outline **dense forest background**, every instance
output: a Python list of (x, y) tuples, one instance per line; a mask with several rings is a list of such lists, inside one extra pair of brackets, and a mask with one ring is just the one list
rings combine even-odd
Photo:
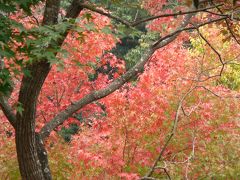
[(22, 1), (13, 0), (0, 2), (0, 94), (0, 179), (150, 179), (240, 179), (240, 162), (239, 158), (240, 140), (239, 136), (240, 80), (239, 52), (240, 46), (239, 5), (238, 1), (140, 0), (92, 0), (88, 1), (78, 0), (49, 0), (45, 1), (31, 0)]

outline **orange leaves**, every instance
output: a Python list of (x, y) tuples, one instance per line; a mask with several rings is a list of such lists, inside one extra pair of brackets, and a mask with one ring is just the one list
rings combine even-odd
[[(173, 45), (163, 50), (166, 54), (161, 51), (157, 52), (148, 66), (146, 72), (142, 75), (140, 77), (136, 86), (135, 87), (129, 84), (117, 92), (101, 101), (106, 105), (107, 117), (100, 121), (96, 121), (92, 129), (86, 129), (78, 136), (81, 138), (87, 138), (83, 141), (88, 145), (84, 147), (78, 144), (79, 139), (73, 139), (73, 147), (93, 153), (93, 156), (98, 155), (102, 156), (102, 160), (107, 164), (111, 164), (111, 166), (104, 166), (104, 171), (111, 177), (133, 178), (137, 177), (137, 169), (146, 166), (151, 165), (157, 152), (155, 150), (156, 146), (159, 146), (159, 137), (161, 137), (161, 143), (163, 143), (163, 138), (170, 126), (165, 126), (164, 124), (170, 124), (170, 120), (168, 114), (172, 117), (174, 111), (170, 106), (171, 97), (170, 92), (173, 90), (172, 83), (176, 76), (183, 72), (186, 52), (178, 47), (180, 46)], [(131, 173), (126, 172), (125, 168), (130, 170)], [(74, 154), (78, 151), (75, 149), (72, 153)], [(176, 56), (182, 57), (176, 60)], [(103, 173), (98, 176), (102, 177)], [(97, 150), (94, 148), (98, 146)]]
[[(184, 173), (186, 166), (180, 166), (177, 172), (171, 168), (183, 160), (189, 160), (193, 149), (205, 155), (205, 148), (204, 143), (213, 143), (215, 138), (211, 138), (212, 132), (219, 130), (229, 133), (235, 133), (231, 130), (237, 125), (231, 120), (238, 116), (236, 111), (237, 103), (231, 103), (227, 100), (222, 103), (221, 99), (213, 98), (211, 91), (217, 92), (221, 96), (233, 95), (225, 88), (217, 86), (215, 82), (202, 83), (196, 82), (199, 75), (200, 60), (191, 55), (188, 49), (182, 46), (183, 42), (189, 39), (187, 34), (178, 37), (175, 42), (168, 45), (155, 52), (150, 61), (145, 68), (145, 72), (136, 79), (130, 82), (117, 91), (106, 98), (82, 108), (62, 125), (67, 126), (72, 123), (79, 125), (80, 129), (79, 133), (73, 137), (67, 157), (74, 170), (72, 177), (82, 179), (117, 179), (121, 178), (128, 179), (136, 179), (145, 174), (147, 167), (151, 166), (160, 151), (165, 140), (171, 129), (177, 113), (179, 114), (179, 120), (176, 132), (176, 137), (167, 148), (163, 154), (166, 165), (174, 176), (178, 172)], [(111, 34), (106, 34), (101, 31), (104, 27), (112, 28), (108, 18), (95, 14), (81, 14), (80, 17), (87, 16), (78, 23), (79, 31), (70, 33), (63, 45), (64, 49), (69, 53), (67, 57), (59, 55), (65, 66), (60, 72), (55, 65), (47, 78), (38, 101), (37, 122), (37, 131), (59, 112), (91, 92), (104, 87), (111, 81), (125, 72), (125, 63), (112, 54), (107, 52), (115, 46), (116, 40)], [(162, 35), (171, 31), (182, 21), (173, 17), (156, 20), (149, 25), (150, 29), (160, 31)], [(144, 4), (149, 10), (151, 14), (159, 14), (164, 9), (164, 13), (172, 13), (171, 9), (162, 8), (170, 1), (161, 1), (147, 0)], [(186, 99), (182, 102), (180, 111), (178, 112), (179, 102), (189, 88), (199, 84), (203, 86), (208, 84), (209, 91), (200, 88), (188, 95)], [(224, 53), (226, 58), (231, 59), (227, 49), (220, 45), (218, 39), (212, 38), (215, 46)], [(214, 30), (214, 24), (210, 32), (206, 33), (208, 37), (220, 36), (219, 30)], [(59, 139), (57, 133), (53, 131), (51, 139), (54, 143)], [(208, 54), (207, 58), (211, 57), (210, 49), (205, 49), (204, 53)], [(203, 54), (203, 47), (194, 47), (200, 49), (199, 56)], [(209, 66), (211, 62), (205, 61), (203, 65)], [(196, 173), (193, 165), (192, 172), (194, 178)], [(14, 91), (13, 99), (17, 97), (17, 91)], [(232, 45), (232, 52), (238, 52)], [(201, 163), (197, 162), (195, 166), (200, 167)], [(193, 139), (199, 140), (194, 144)]]
[[(147, 66), (145, 71), (138, 79), (136, 85), (128, 84), (118, 91), (104, 99), (100, 101), (105, 104), (107, 116), (94, 122), (93, 128), (87, 129), (86, 127), (72, 142), (72, 156), (76, 155), (78, 150), (90, 153), (92, 157), (101, 156), (101, 170), (97, 176), (100, 179), (105, 176), (109, 177), (131, 178), (133, 179), (139, 175), (144, 175), (144, 168), (150, 166), (161, 149), (167, 135), (169, 133), (176, 114), (177, 104), (184, 94), (195, 82), (186, 79), (194, 79), (197, 73), (196, 68), (198, 62), (191, 58), (189, 51), (181, 46), (181, 37), (174, 42), (156, 52)], [(174, 163), (180, 162), (188, 158), (191, 153), (193, 144), (192, 138), (197, 139), (194, 145), (194, 150), (201, 154), (206, 150), (202, 143), (213, 143), (215, 139), (211, 139), (212, 132), (220, 130), (230, 133), (230, 128), (235, 126), (234, 122), (225, 122), (225, 114), (230, 117), (236, 115), (236, 112), (225, 108), (230, 106), (229, 102), (223, 103), (219, 98), (213, 98), (213, 95), (203, 89), (198, 89), (187, 97), (182, 106), (183, 108), (180, 113), (179, 122), (175, 138), (167, 148), (164, 156), (169, 168), (175, 166)], [(219, 86), (211, 89), (212, 83), (209, 89), (221, 95), (227, 95), (231, 94), (228, 90)], [(200, 166), (202, 162), (196, 161), (193, 166), (192, 177), (195, 177), (198, 172), (194, 168)], [(92, 167), (86, 167), (85, 172), (100, 167), (94, 163)], [(105, 66), (108, 62), (108, 56), (103, 56), (102, 66)], [(180, 174), (185, 172), (185, 166), (177, 165), (179, 169)], [(78, 166), (77, 161), (73, 161), (74, 165)], [(184, 149), (180, 154), (176, 153), (183, 150)], [(174, 170), (170, 173), (175, 174)], [(86, 177), (82, 174), (81, 178)]]

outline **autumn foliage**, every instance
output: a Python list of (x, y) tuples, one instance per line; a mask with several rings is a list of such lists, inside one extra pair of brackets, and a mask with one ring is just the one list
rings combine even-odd
[[(229, 73), (235, 68), (226, 64), (226, 72), (219, 79), (218, 75), (221, 70), (221, 62), (218, 55), (196, 32), (184, 32), (172, 43), (156, 51), (145, 68), (143, 73), (112, 94), (81, 109), (54, 131), (45, 143), (49, 152), (51, 168), (54, 176), (65, 179), (138, 179), (146, 174), (163, 148), (176, 123), (176, 128), (174, 135), (163, 154), (153, 177), (166, 178), (168, 173), (173, 179), (183, 178), (194, 179), (209, 177), (233, 179), (240, 176), (239, 171), (239, 117), (239, 89), (233, 89), (225, 83), (231, 78), (236, 78)], [(78, 24), (81, 32), (70, 32), (62, 46), (67, 53), (59, 53), (60, 63), (54, 64), (41, 91), (38, 101), (36, 130), (38, 131), (59, 112), (93, 90), (101, 89), (125, 72), (125, 62), (110, 52), (121, 40), (110, 33), (106, 33), (106, 30), (114, 31), (114, 27), (109, 18), (98, 14), (85, 11), (79, 16), (86, 18)], [(19, 176), (17, 169), (16, 156), (13, 152), (14, 145), (14, 132), (0, 111), (1, 124), (0, 129), (0, 177), (12, 179)], [(199, 29), (201, 33), (216, 48), (224, 62), (234, 62), (238, 59), (238, 51), (239, 45), (225, 34), (226, 27), (219, 28), (219, 25), (214, 24)], [(155, 20), (147, 25), (149, 31), (156, 31), (164, 35), (170, 32), (178, 26), (180, 22), (170, 17)], [(63, 128), (69, 128), (75, 124), (78, 128), (77, 133), (71, 136), (71, 141), (65, 142), (61, 135)], [(155, 7), (156, 2), (164, 5), (165, 1), (154, 1), (148, 0), (143, 5), (151, 14), (156, 15), (162, 7)], [(21, 75), (17, 75), (14, 81), (16, 89), (12, 93), (10, 100), (12, 104), (16, 104), (20, 84), (18, 80)], [(26, 20), (25, 24), (29, 29), (37, 24), (31, 20)], [(198, 16), (194, 21), (203, 20), (208, 15), (204, 14)], [(185, 6), (183, 4), (178, 10), (184, 10)], [(170, 10), (163, 13), (171, 13)], [(20, 18), (17, 14), (14, 18)], [(165, 22), (164, 31), (162, 29)]]

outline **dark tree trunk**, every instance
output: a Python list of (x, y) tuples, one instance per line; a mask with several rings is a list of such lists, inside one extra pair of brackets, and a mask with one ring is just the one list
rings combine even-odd
[(41, 157), (37, 152), (39, 145), (40, 141), (36, 142), (35, 123), (36, 106), (37, 98), (41, 89), (43, 83), (50, 69), (50, 65), (45, 61), (40, 61), (42, 62), (37, 62), (31, 65), (29, 69), (31, 73), (31, 77), (23, 77), (22, 84), (19, 96), (19, 100), (24, 110), (22, 114), (18, 113), (17, 112), (16, 131), (16, 143), (17, 153), (20, 171), (22, 178), (28, 180), (40, 180), (44, 179), (44, 173), (42, 170), (42, 166), (39, 157)]
[[(38, 97), (43, 84), (50, 70), (50, 65), (47, 60), (41, 59), (36, 59), (36, 61), (26, 67), (31, 72), (31, 76), (29, 77), (24, 76), (22, 80), (18, 101), (20, 102), (23, 108), (23, 112), (22, 114), (18, 112), (16, 116), (16, 123), (15, 127), (16, 135), (16, 144), (17, 154), (20, 172), (23, 180), (46, 180), (51, 179), (51, 174), (47, 162), (47, 152), (45, 151), (43, 143), (39, 135), (35, 133), (36, 106)], [(45, 7), (43, 21), (42, 25), (50, 25), (57, 24), (58, 16), (60, 5), (60, 0), (47, 0)]]
[[(16, 116), (15, 130), (16, 132), (16, 146), (19, 165), (20, 172), (23, 180), (50, 180), (52, 179), (50, 170), (48, 164), (47, 153), (44, 147), (42, 139), (35, 131), (36, 105), (39, 94), (43, 84), (50, 70), (50, 65), (47, 60), (42, 60), (40, 59), (32, 64), (27, 66), (27, 69), (31, 72), (31, 76), (29, 77), (24, 76), (22, 80), (19, 96), (19, 101), (24, 109), (22, 114), (18, 112)], [(50, 25), (57, 24), (58, 14), (60, 6), (60, 0), (47, 0), (46, 3), (43, 20), (43, 25)], [(80, 12), (83, 8), (78, 5), (78, 0), (73, 0), (67, 12), (66, 18), (76, 18)], [(62, 38), (57, 41), (57, 45), (60, 47), (68, 33), (67, 29)]]

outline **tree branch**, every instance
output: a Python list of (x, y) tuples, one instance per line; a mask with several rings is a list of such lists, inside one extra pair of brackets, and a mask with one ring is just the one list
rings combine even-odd
[(155, 170), (159, 161), (162, 159), (163, 154), (165, 151), (168, 145), (175, 134), (177, 128), (179, 116), (182, 106), (183, 102), (189, 94), (191, 94), (194, 90), (198, 88), (199, 87), (195, 86), (191, 88), (184, 94), (184, 95), (180, 100), (178, 104), (178, 106), (175, 117), (172, 129), (170, 133), (168, 138), (166, 140), (165, 144), (164, 144), (162, 149), (155, 161), (150, 170), (142, 179), (149, 177), (151, 177)]
[(155, 161), (153, 165), (147, 174), (147, 175), (142, 178), (141, 179), (141, 180), (145, 180), (147, 178), (151, 177), (154, 171), (158, 168), (157, 164), (162, 160), (163, 153), (164, 153), (168, 145), (175, 134), (177, 127), (178, 124), (180, 111), (182, 110), (184, 100), (195, 90), (201, 88), (207, 91), (215, 96), (219, 98), (223, 98), (206, 87), (204, 86), (195, 85), (197, 86), (195, 86), (191, 88), (183, 95), (178, 104), (178, 106), (175, 117), (172, 129), (170, 133), (168, 138), (166, 140), (165, 144), (164, 144), (162, 149)]
[[(189, 14), (193, 14), (204, 11), (208, 13), (213, 13), (209, 11), (206, 10), (208, 10), (223, 6), (223, 4), (215, 5), (208, 7), (195, 10), (187, 11), (184, 12), (180, 11), (176, 13), (165, 14), (149, 17), (142, 19), (137, 21), (131, 22), (125, 20), (120, 17), (116, 16), (109, 12), (104, 11), (96, 7), (93, 6), (95, 5), (83, 3), (79, 3), (81, 7), (108, 17), (117, 21), (129, 27), (134, 27), (142, 23), (154, 20), (160, 18), (176, 16), (184, 15)], [(228, 15), (224, 15), (224, 17), (228, 17)]]
[(222, 66), (222, 67), (220, 71), (219, 76), (221, 76), (225, 66), (225, 64), (220, 54), (211, 44), (202, 34), (199, 29), (199, 28), (196, 27), (196, 29), (199, 35), (206, 43), (214, 52), (218, 57), (220, 62)]
[[(79, 5), (79, 0), (73, 0), (70, 6), (68, 7), (66, 15), (66, 18), (73, 18), (75, 19), (83, 9), (83, 7), (82, 7), (80, 3)], [(85, 0), (80, 0), (81, 3)]]
[(15, 128), (16, 118), (16, 116), (13, 111), (11, 107), (5, 97), (1, 96), (0, 97), (0, 106), (2, 110), (4, 113), (4, 114), (7, 118), (11, 125)]
[[(41, 129), (40, 134), (42, 138), (46, 138), (50, 134), (53, 129), (60, 125), (69, 117), (74, 113), (80, 109), (88, 104), (92, 103), (92, 102), (107, 96), (108, 95), (112, 93), (118, 89), (132, 78), (139, 74), (154, 52), (158, 49), (165, 46), (171, 42), (176, 39), (177, 35), (182, 31), (175, 30), (178, 32), (167, 38), (164, 39), (159, 42), (157, 47), (153, 46), (155, 45), (149, 47), (142, 56), (140, 60), (136, 65), (121, 76), (108, 85), (107, 87), (97, 91), (94, 91), (84, 97), (78, 101), (72, 104), (58, 114), (48, 123)], [(183, 22), (178, 29), (182, 29), (183, 27), (187, 26), (192, 16), (192, 14), (187, 14)]]
[[(187, 11), (184, 12), (180, 11), (176, 13), (165, 14), (154, 16), (139, 20), (135, 22), (133, 22), (132, 21), (131, 26), (136, 26), (142, 23), (154, 20), (160, 18), (166, 17), (179, 16), (189, 14), (194, 14), (200, 12), (205, 11), (207, 12), (207, 10), (214, 9), (214, 8), (222, 6), (224, 4), (221, 4), (217, 5), (208, 7), (195, 10)], [(209, 14), (210, 12), (211, 14), (211, 11), (208, 11)], [(227, 16), (226, 14), (225, 16)]]
[(221, 21), (226, 19), (226, 17), (223, 17), (215, 19), (199, 24), (194, 26), (188, 27), (179, 28), (179, 29), (167, 35), (160, 39), (156, 42), (155, 42), (153, 46), (158, 49), (159, 47), (160, 45), (161, 47), (161, 42), (164, 41), (164, 40), (174, 36), (182, 32), (183, 31), (193, 30), (199, 28), (208, 24), (210, 24), (216, 22)]
[(79, 2), (79, 4), (80, 6), (93, 12), (95, 12), (108, 17), (122, 23), (123, 24), (129, 27), (131, 26), (131, 23), (117, 16), (111, 14), (111, 13), (103, 11), (104, 10), (99, 9), (93, 5), (92, 4), (88, 4)]
[[(227, 26), (227, 28), (231, 35), (238, 44), (240, 45), (240, 42), (235, 35), (231, 28), (229, 24), (228, 19), (225, 19), (225, 22)], [(224, 14), (222, 10), (218, 7), (216, 7), (220, 14)], [(216, 5), (215, 4), (212, 0), (211, 3), (212, 5)]]
[[(0, 106), (4, 114), (12, 126), (15, 128), (16, 118), (16, 116), (13, 111), (7, 100), (7, 99), (4, 95), (0, 94)], [(5, 67), (4, 61), (2, 57), (0, 55), (0, 71), (2, 71)]]

